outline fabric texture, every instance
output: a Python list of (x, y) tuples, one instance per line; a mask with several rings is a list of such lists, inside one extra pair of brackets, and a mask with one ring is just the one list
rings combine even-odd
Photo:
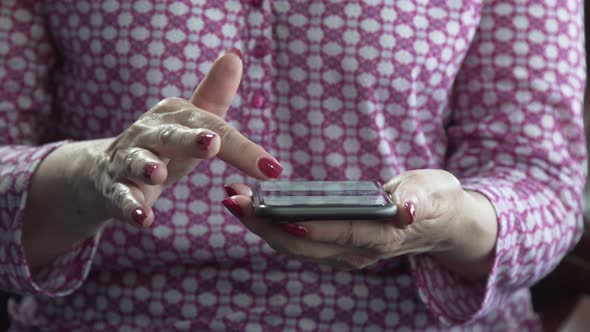
[[(248, 1), (146, 0), (124, 1), (2, 0), (0, 10), (0, 287), (25, 294), (23, 301), (10, 303), (14, 331), (143, 331), (147, 330), (234, 331), (328, 330), (343, 331), (462, 331), (483, 330), (510, 331), (541, 330), (531, 306), (527, 288), (551, 271), (577, 240), (582, 230), (581, 192), (585, 178), (586, 160), (581, 108), (585, 76), (581, 1), (506, 0), (422, 1), (373, 0), (357, 1)], [(392, 259), (360, 271), (345, 272), (281, 257), (222, 208), (223, 184), (250, 181), (232, 167), (218, 160), (207, 161), (166, 191), (155, 205), (156, 223), (149, 229), (138, 230), (112, 219), (95, 239), (87, 239), (32, 279), (21, 244), (22, 216), (32, 173), (45, 156), (65, 141), (117, 136), (140, 115), (164, 97), (188, 97), (221, 51), (234, 45), (244, 51), (244, 79), (227, 117), (240, 131), (275, 155), (285, 169), (283, 179), (361, 179), (385, 181), (406, 170), (443, 167), (457, 176), (465, 188), (483, 193), (493, 204), (498, 217), (499, 233), (493, 270), (487, 279), (471, 283), (452, 273), (427, 254)]]

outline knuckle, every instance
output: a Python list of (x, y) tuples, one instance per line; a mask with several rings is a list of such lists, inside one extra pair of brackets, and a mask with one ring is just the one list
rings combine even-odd
[(207, 112), (193, 106), (191, 107), (186, 107), (179, 111), (186, 117), (186, 121), (191, 124), (192, 124), (193, 127), (200, 127), (202, 123), (206, 123), (208, 118), (211, 114)]
[(143, 132), (145, 131), (146, 127), (141, 119), (137, 121), (136, 121), (127, 129), (125, 134), (126, 138), (131, 138), (139, 136)]
[(159, 113), (162, 112), (170, 112), (178, 109), (184, 106), (186, 102), (184, 99), (177, 97), (170, 97), (162, 100), (155, 105), (150, 111), (151, 112)]
[(200, 116), (198, 110), (194, 106), (190, 105), (183, 105), (174, 110), (163, 114), (161, 116), (162, 121), (166, 122), (179, 123), (189, 123)]
[(197, 111), (193, 108), (185, 107), (176, 112), (175, 111), (173, 115), (174, 117), (176, 122), (185, 123), (186, 123), (192, 119), (198, 111)]
[(240, 135), (238, 131), (228, 123), (222, 120), (221, 121), (217, 119), (213, 119), (209, 121), (207, 128), (215, 132), (219, 135), (222, 140), (228, 140), (232, 139), (238, 135)]
[(177, 133), (179, 130), (178, 125), (174, 124), (166, 124), (162, 125), (158, 128), (157, 133), (158, 140), (161, 144), (165, 145), (170, 144), (173, 139), (173, 138)]
[(129, 173), (131, 165), (128, 162), (128, 149), (117, 149), (113, 152), (113, 156), (109, 163), (106, 166), (106, 173), (109, 179), (115, 181), (119, 179), (125, 178)]
[(369, 249), (379, 257), (384, 257), (390, 255), (393, 250), (399, 245), (399, 238), (395, 234), (395, 228), (388, 223), (386, 224), (382, 224), (379, 231), (375, 237), (375, 241), (366, 249)]
[(210, 130), (216, 133), (220, 136), (221, 140), (233, 140), (241, 135), (239, 131), (227, 122), (221, 118), (213, 114), (203, 111), (193, 111), (189, 122), (196, 128), (202, 128)]
[(114, 187), (110, 185), (107, 184), (111, 183), (111, 179), (109, 175), (103, 173), (97, 181), (95, 185), (98, 189), (102, 195), (102, 197), (106, 198), (108, 200), (112, 200), (112, 195)]
[(129, 175), (133, 170), (133, 164), (140, 159), (141, 149), (137, 148), (133, 148), (128, 151), (124, 161), (125, 169)]
[(118, 165), (123, 162), (125, 158), (124, 153), (124, 149), (115, 148), (112, 152), (108, 159), (108, 163), (105, 163), (104, 166), (106, 166), (107, 173), (112, 177), (116, 177), (115, 176), (118, 172)]
[(205, 125), (203, 127), (208, 129), (218, 134), (222, 144), (231, 142), (231, 145), (235, 147), (237, 151), (245, 151), (248, 147), (249, 141), (243, 138), (242, 134), (234, 127), (228, 123), (219, 119), (215, 119), (209, 122)]
[(114, 183), (111, 189), (111, 199), (114, 205), (122, 209), (124, 207), (124, 203), (126, 200), (129, 194), (129, 190), (122, 185), (117, 183)]
[(161, 121), (161, 115), (156, 113), (146, 113), (140, 118), (139, 123), (143, 122), (144, 121), (152, 123), (156, 123), (159, 121)]
[(339, 245), (347, 245), (354, 244), (355, 240), (353, 221), (347, 221), (343, 230), (338, 234), (334, 240), (335, 243)]

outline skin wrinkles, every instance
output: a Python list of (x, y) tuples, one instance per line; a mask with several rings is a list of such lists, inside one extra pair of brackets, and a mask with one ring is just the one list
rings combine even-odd
[[(268, 152), (245, 137), (223, 119), (232, 102), (241, 80), (243, 65), (238, 51), (230, 49), (214, 62), (209, 72), (188, 100), (177, 97), (163, 99), (141, 116), (125, 130), (115, 137), (64, 144), (50, 153), (39, 165), (32, 182), (24, 220), (23, 240), (29, 265), (34, 270), (47, 264), (77, 243), (92, 235), (108, 220), (114, 219), (139, 227), (149, 227), (157, 221), (152, 208), (164, 188), (171, 185), (194, 169), (200, 160), (218, 157), (253, 178), (266, 180), (280, 176), (280, 165)], [(272, 174), (257, 164), (263, 159), (276, 164)], [(237, 147), (246, 153), (238, 153)], [(43, 206), (53, 207), (46, 210)]]
[[(234, 200), (241, 210), (242, 222), (252, 231), (268, 242), (271, 247), (279, 253), (313, 262), (351, 270), (363, 269), (382, 260), (405, 255), (428, 253), (436, 257), (450, 269), (470, 279), (478, 279), (487, 276), (492, 268), (497, 230), (497, 221), (491, 204), (482, 194), (463, 190), (460, 183), (451, 173), (442, 170), (426, 169), (405, 172), (384, 184), (384, 190), (390, 194), (399, 211), (394, 220), (383, 220), (300, 222), (287, 227), (283, 226), (284, 233), (280, 231), (276, 223), (256, 219), (254, 215), (251, 189), (242, 184), (235, 184), (230, 186), (237, 194), (227, 199)], [(404, 206), (410, 201), (415, 206), (414, 217)], [(293, 234), (288, 231), (294, 227), (303, 227), (304, 231), (298, 230)], [(457, 207), (463, 207), (460, 211)]]

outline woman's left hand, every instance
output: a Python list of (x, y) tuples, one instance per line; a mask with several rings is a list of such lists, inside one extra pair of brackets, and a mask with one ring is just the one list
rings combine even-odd
[(394, 220), (372, 221), (367, 220), (313, 221), (284, 224), (278, 224), (254, 218), (251, 189), (241, 183), (225, 187), (231, 197), (222, 203), (253, 232), (262, 238), (277, 252), (304, 260), (326, 264), (346, 269), (361, 269), (381, 260), (407, 254), (430, 253), (448, 268), (468, 277), (475, 278), (486, 276), (492, 268), (497, 231), (497, 220), (492, 204), (482, 194), (463, 190), (459, 181), (451, 173), (441, 170), (417, 170), (404, 173), (387, 182), (384, 187), (398, 207), (398, 212)]

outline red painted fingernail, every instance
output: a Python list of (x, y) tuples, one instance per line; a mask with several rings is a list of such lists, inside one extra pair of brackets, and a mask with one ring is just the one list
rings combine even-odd
[(204, 151), (206, 151), (208, 149), (211, 142), (215, 136), (214, 134), (208, 133), (202, 133), (197, 136), (197, 145)]
[(147, 180), (151, 180), (153, 174), (156, 169), (157, 169), (158, 165), (155, 163), (149, 162), (144, 165), (143, 171), (143, 175)]
[(238, 218), (242, 218), (244, 216), (240, 206), (239, 205), (234, 199), (230, 198), (227, 198), (222, 201), (222, 203), (232, 214)]
[(243, 60), (243, 56), (241, 50), (235, 47), (230, 47), (225, 51), (226, 53), (229, 52), (236, 54), (241, 60)]
[(299, 237), (303, 237), (308, 233), (308, 229), (302, 226), (294, 224), (283, 224), (282, 227), (284, 231), (292, 235)]
[(234, 196), (239, 194), (231, 187), (232, 186), (227, 185), (225, 185), (224, 188), (226, 192), (229, 197)]
[(258, 166), (261, 171), (268, 177), (275, 179), (279, 177), (283, 170), (283, 168), (276, 162), (275, 161), (268, 158), (263, 158), (258, 161)]
[(414, 222), (415, 216), (415, 206), (413, 202), (411, 201), (406, 201), (404, 205), (405, 209), (407, 210), (410, 216), (410, 221), (409, 219), (408, 225), (410, 225)]
[(144, 221), (146, 220), (147, 216), (147, 214), (141, 209), (135, 209), (132, 213), (132, 218), (136, 224), (142, 227), (144, 226)]

